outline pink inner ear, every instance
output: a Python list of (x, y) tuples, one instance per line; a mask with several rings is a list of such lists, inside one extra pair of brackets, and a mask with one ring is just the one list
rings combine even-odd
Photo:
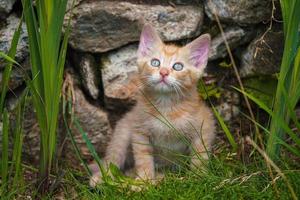
[(188, 47), (190, 50), (190, 60), (194, 65), (196, 68), (205, 67), (205, 66), (207, 63), (209, 53), (210, 45), (210, 39), (209, 35), (204, 35), (206, 36), (201, 36), (188, 45)]
[(140, 40), (138, 51), (138, 54), (144, 56), (148, 55), (152, 52), (155, 45), (160, 40), (154, 29), (150, 26), (152, 25), (145, 25), (143, 28), (141, 35)]
[(139, 53), (144, 56), (146, 56), (151, 49), (150, 47), (151, 47), (152, 40), (151, 36), (147, 33), (143, 32), (141, 36), (141, 37), (139, 45)]

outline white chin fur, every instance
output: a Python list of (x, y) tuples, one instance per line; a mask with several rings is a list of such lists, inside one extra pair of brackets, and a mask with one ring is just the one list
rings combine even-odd
[(171, 86), (166, 84), (167, 83), (160, 82), (162, 83), (157, 83), (154, 87), (155, 90), (161, 92), (168, 92), (172, 91), (172, 87)]
[(162, 92), (169, 92), (173, 91), (172, 82), (172, 77), (167, 77), (169, 78), (165, 79), (165, 83), (160, 81), (162, 80), (161, 79), (159, 75), (157, 76), (153, 75), (155, 76), (152, 76), (150, 81), (152, 86), (155, 91)]

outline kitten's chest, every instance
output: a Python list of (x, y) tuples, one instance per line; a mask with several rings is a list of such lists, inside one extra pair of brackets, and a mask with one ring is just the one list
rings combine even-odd
[(190, 142), (185, 133), (181, 130), (177, 128), (176, 129), (168, 127), (162, 122), (162, 126), (155, 123), (153, 125), (154, 128), (151, 130), (149, 130), (150, 134), (150, 138), (149, 136), (151, 146), (153, 147), (154, 153), (155, 166), (159, 168), (165, 166), (169, 166), (174, 164), (175, 163), (179, 162), (180, 158), (181, 157), (177, 155), (187, 155), (189, 151), (189, 144)]
[(170, 135), (169, 138), (173, 133), (174, 132), (183, 131), (187, 129), (193, 120), (192, 116), (189, 113), (181, 111), (174, 111), (170, 112), (163, 112), (152, 114), (154, 113), (149, 113), (144, 122), (145, 126), (152, 135)]
[(185, 151), (187, 149), (187, 145), (185, 141), (188, 137), (187, 132), (189, 125), (190, 116), (187, 114), (183, 114), (185, 115), (173, 117), (172, 115), (168, 115), (162, 116), (160, 115), (149, 117), (146, 123), (148, 123), (148, 129), (147, 131), (150, 137), (150, 141), (152, 145), (153, 145), (155, 149), (160, 149), (160, 151), (164, 151), (161, 149), (166, 149), (179, 152)]

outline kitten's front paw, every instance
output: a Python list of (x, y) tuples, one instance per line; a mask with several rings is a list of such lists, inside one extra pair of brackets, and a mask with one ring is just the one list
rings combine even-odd
[(89, 185), (94, 188), (95, 186), (96, 188), (96, 185), (103, 183), (103, 181), (101, 173), (97, 173), (95, 174), (90, 178)]

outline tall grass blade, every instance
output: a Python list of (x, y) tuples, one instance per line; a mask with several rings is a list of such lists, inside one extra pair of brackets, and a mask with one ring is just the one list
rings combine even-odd
[[(290, 118), (291, 118), (289, 109), (286, 104), (290, 97), (298, 97), (293, 100), (293, 104), (299, 100), (299, 94), (297, 88), (300, 77), (299, 71), (300, 65), (294, 65), (297, 61), (298, 56), (296, 57), (300, 42), (300, 36), (299, 32), (300, 24), (300, 0), (296, 0), (286, 1), (280, 0), (283, 17), (285, 40), (284, 52), (283, 55), (278, 83), (275, 100), (273, 111), (274, 111), (274, 116), (272, 117), (270, 129), (270, 135), (268, 139), (266, 151), (272, 160), (280, 158), (280, 144), (276, 142), (278, 138), (282, 139), (286, 130), (282, 127), (283, 123), (279, 123), (283, 117), (285, 124), (289, 124)], [(288, 96), (284, 94), (285, 90)], [(295, 105), (291, 105), (293, 109)]]
[[(71, 142), (74, 148), (76, 155), (79, 160), (83, 165), (88, 174), (91, 176), (92, 174), (89, 168), (86, 163), (83, 159), (80, 151), (77, 145), (68, 123), (67, 117), (69, 116), (67, 115), (73, 115), (71, 106), (71, 102), (66, 100), (67, 99), (63, 98), (63, 117), (64, 123), (67, 133), (67, 134), (71, 140)], [(73, 119), (73, 116), (71, 116), (71, 119)]]
[(3, 114), (3, 122), (2, 135), (2, 146), (1, 171), (1, 196), (5, 194), (7, 192), (8, 180), (8, 159), (9, 141), (9, 137), (8, 139), (9, 131), (9, 122), (8, 113), (6, 109), (4, 109)]
[(87, 147), (95, 160), (97, 163), (103, 175), (105, 175), (106, 174), (101, 162), (101, 160), (96, 151), (94, 147), (88, 137), (86, 133), (82, 128), (75, 115), (74, 118), (74, 123), (76, 127), (79, 131), (81, 133), (82, 137), (84, 140), (87, 146)]
[[(209, 102), (212, 107), (214, 113), (219, 123), (227, 138), (233, 149), (233, 151), (236, 151), (238, 146), (235, 140), (234, 139), (234, 138), (229, 129), (225, 123), (223, 119), (218, 112), (211, 101), (210, 98), (208, 98)], [(208, 97), (209, 97), (206, 87), (202, 80), (200, 80), (200, 83), (205, 92)]]
[(3, 74), (3, 78), (1, 88), (0, 111), (0, 113), (2, 113), (4, 105), (4, 102), (6, 95), (8, 83), (10, 76), (12, 70), (13, 64), (18, 64), (16, 63), (18, 62), (14, 61), (20, 36), (21, 28), (22, 24), (23, 16), (22, 16), (19, 23), (18, 27), (14, 33), (10, 48), (8, 55), (3, 54), (5, 53), (0, 52), (0, 57), (2, 57), (8, 61), (9, 62), (7, 66), (5, 68)]
[[(29, 89), (27, 87), (20, 98), (19, 102), (17, 106), (17, 115), (16, 124), (14, 132), (14, 140), (12, 160), (11, 170), (9, 171), (13, 172), (14, 170), (14, 174), (12, 186), (13, 190), (14, 188), (18, 189), (19, 184), (22, 179), (21, 172), (22, 174), (21, 167), (21, 161), (22, 153), (23, 139), (24, 135), (23, 134), (23, 122), (25, 113), (26, 99), (27, 98)], [(11, 176), (12, 178), (12, 174), (11, 172)]]
[(39, 126), (41, 132), (40, 157), (40, 167), (39, 171), (41, 188), (40, 189), (41, 193), (45, 193), (49, 188), (49, 175), (53, 159), (56, 149), (56, 132), (58, 119), (59, 107), (61, 96), (62, 76), (65, 60), (69, 33), (67, 31), (61, 44), (62, 29), (66, 10), (67, 0), (47, 0), (43, 1), (23, 0), (22, 1), (23, 8), (29, 37), (29, 42), (30, 56), (32, 68), (32, 77), (35, 77), (29, 86), (33, 95), (33, 103), (35, 108)]
[[(234, 87), (237, 90), (245, 95), (254, 102), (261, 108), (269, 114), (272, 118), (277, 117), (277, 121), (281, 128), (288, 134), (298, 147), (298, 149), (295, 148), (290, 145), (289, 144), (288, 150), (292, 150), (291, 152), (296, 154), (297, 156), (300, 146), (300, 138), (288, 125), (285, 121), (283, 117), (283, 116), (278, 117), (277, 115), (276, 117), (276, 113), (266, 106), (264, 103), (253, 96), (239, 89)], [(279, 145), (281, 144), (287, 147), (288, 144), (284, 142), (284, 140), (278, 137), (274, 137), (274, 145)], [(272, 132), (268, 132), (270, 136), (271, 133)]]
[(214, 113), (219, 123), (227, 138), (229, 142), (232, 147), (233, 151), (236, 151), (238, 146), (234, 139), (232, 134), (231, 133), (229, 129), (225, 123), (223, 119), (218, 112), (215, 107), (212, 107)]

